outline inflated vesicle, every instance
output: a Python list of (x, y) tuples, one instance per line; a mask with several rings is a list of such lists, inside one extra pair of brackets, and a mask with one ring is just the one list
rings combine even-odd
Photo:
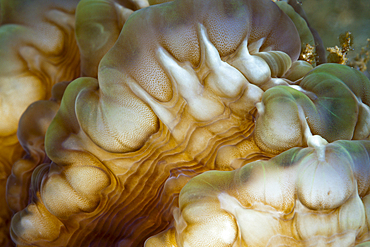
[[(172, 210), (177, 204), (178, 193), (190, 178), (211, 169), (231, 170), (240, 166), (241, 162), (229, 163), (238, 157), (250, 161), (269, 158), (272, 154), (261, 151), (254, 143), (252, 134), (255, 104), (260, 101), (264, 91), (258, 85), (260, 76), (274, 82), (270, 75), (280, 77), (298, 57), (300, 50), (300, 42), (297, 30), (291, 20), (272, 1), (197, 1), (186, 0), (172, 2), (142, 9), (132, 14), (126, 22), (116, 43), (104, 56), (100, 62), (97, 78), (81, 77), (70, 83), (65, 92), (59, 110), (48, 129), (45, 141), (46, 152), (52, 162), (37, 167), (32, 176), (30, 204), (13, 217), (11, 232), (13, 240), (20, 245), (30, 244), (47, 246), (60, 245), (80, 246), (89, 245), (109, 246), (114, 245), (137, 246), (142, 244), (146, 238), (163, 230), (172, 222)], [(263, 67), (259, 70), (251, 63), (243, 61), (246, 56), (250, 61), (258, 60)], [(225, 226), (231, 229), (235, 224), (230, 216), (224, 214), (229, 221)], [(227, 146), (235, 146), (238, 150), (229, 154)], [(259, 75), (249, 78), (244, 75), (254, 71)], [(233, 61), (238, 61), (239, 67), (234, 66)], [(231, 239), (227, 238), (222, 240), (230, 243)]]
[(257, 107), (259, 115), (256, 122), (255, 139), (258, 144), (261, 148), (270, 152), (280, 152), (296, 146), (307, 146), (307, 137), (313, 135), (319, 135), (330, 142), (337, 140), (364, 139), (369, 136), (369, 121), (368, 88), (370, 84), (367, 78), (359, 72), (346, 66), (334, 64), (325, 64), (319, 66), (310, 72), (296, 85), (274, 87), (265, 92), (261, 101)]
[(99, 63), (102, 58), (114, 44), (116, 41), (124, 24), (130, 15), (136, 10), (149, 6), (148, 2), (146, 0), (136, 1), (127, 0), (123, 1), (99, 0), (84, 0), (79, 2), (76, 11), (76, 39), (78, 44), (81, 57), (81, 76), (97, 77)]
[(52, 86), (61, 81), (74, 80), (79, 74), (79, 54), (74, 35), (74, 13), (78, 0), (59, 1), (55, 0), (47, 1), (42, 0), (32, 1), (1, 1), (0, 6), (0, 121), (0, 199), (3, 203), (0, 209), (0, 243), (5, 246), (10, 242), (8, 234), (11, 217), (11, 213), (5, 202), (6, 181), (11, 172), (12, 164), (22, 157), (25, 153), (18, 141), (17, 134), (18, 122), (22, 114), (30, 104), (36, 101), (50, 99)]
[[(26, 154), (22, 154), (21, 149), (15, 134), (0, 133), (1, 139), (1, 150), (0, 165), (4, 171), (1, 183), (2, 187), (1, 197), (7, 200), (8, 206), (14, 213), (21, 210), (27, 205), (29, 197), (28, 193), (32, 173), (37, 166), (45, 162), (50, 162), (44, 150), (44, 138), (46, 130), (59, 107), (60, 100), (64, 90), (50, 89), (54, 84), (62, 80), (71, 80), (80, 75), (96, 76), (98, 64), (105, 53), (113, 46), (125, 21), (133, 11), (148, 6), (147, 1), (108, 1), (2, 1), (4, 16), (0, 30), (1, 34), (2, 58), (0, 62), (2, 78), (0, 82), (2, 96), (2, 111), (6, 113), (2, 118), (7, 120), (1, 122), (0, 126), (6, 124), (16, 130), (18, 115), (24, 111), (29, 104), (36, 100), (49, 98), (52, 93), (60, 96), (52, 95), (52, 101), (41, 101), (36, 103), (23, 115), (18, 135)], [(1, 230), (8, 232), (11, 214), (5, 204), (0, 217), (4, 219), (0, 226)], [(8, 240), (0, 240), (1, 244)], [(55, 102), (58, 97), (58, 103)]]
[(46, 131), (57, 112), (65, 89), (70, 82), (61, 82), (54, 85), (52, 89), (52, 97), (48, 100), (37, 101), (30, 105), (22, 115), (17, 132), (18, 139), (26, 153), (23, 157), (19, 159), (13, 164), (11, 173), (7, 180), (6, 192), (7, 190), (6, 198), (7, 204), (14, 214), (27, 206), (29, 197), (29, 187), (32, 173), (37, 166), (43, 163), (49, 163), (50, 160), (45, 153), (44, 142)]
[[(303, 7), (301, 3), (294, 0), (288, 0), (286, 1), (281, 1), (281, 3), (276, 3), (279, 5), (277, 6), (286, 5), (282, 2), (287, 2), (289, 5), (293, 7), (294, 11), (300, 15), (305, 21), (306, 22), (309, 29), (314, 38), (315, 42), (315, 53), (316, 51), (315, 58), (316, 64), (319, 65), (325, 63), (326, 63), (326, 54), (325, 56), (326, 49), (321, 38), (316, 30), (310, 24), (307, 17), (305, 11), (304, 13)], [(310, 36), (307, 32), (303, 31), (305, 29), (305, 25), (300, 21), (298, 22), (303, 24), (304, 25), (296, 25), (297, 28), (300, 33), (308, 34), (303, 36), (308, 37)], [(299, 31), (300, 28), (298, 27), (300, 27), (304, 28), (304, 29), (300, 30)], [(305, 45), (307, 44), (302, 44)]]
[[(71, 80), (77, 77), (79, 73), (79, 56), (77, 46), (74, 37), (74, 12), (78, 1), (39, 1), (37, 2), (27, 1), (23, 3), (20, 1), (14, 2), (9, 2), (3, 1), (2, 6), (1, 41), (1, 60), (0, 64), (1, 74), (1, 96), (4, 102), (1, 107), (1, 115), (8, 121), (2, 121), (0, 129), (2, 136), (10, 135), (16, 131), (16, 127), (20, 116), (28, 105), (34, 101), (50, 97), (51, 87), (57, 82), (67, 80)], [(15, 90), (19, 87), (23, 87), (22, 93)], [(13, 96), (18, 94), (18, 98)]]
[[(315, 48), (316, 51), (316, 44), (320, 50), (320, 47), (322, 50), (322, 44), (316, 43), (312, 32), (314, 31), (309, 28), (308, 24), (305, 19), (301, 17), (300, 13), (296, 12), (293, 7), (296, 7), (296, 10), (298, 4), (294, 3), (292, 2), (294, 1), (277, 1), (276, 3), (291, 19), (295, 25), (299, 34), (301, 42), (301, 46), (302, 48), (306, 46), (307, 44)], [(315, 59), (317, 58), (313, 58), (312, 64), (316, 66), (316, 62)]]
[[(370, 112), (369, 108), (370, 102), (370, 88), (369, 79), (362, 73), (358, 71), (347, 66), (336, 64), (326, 64), (325, 66), (321, 66), (316, 69), (312, 72), (312, 76), (316, 76), (314, 74), (328, 73), (333, 76), (337, 78), (352, 92), (353, 96), (357, 102), (357, 119), (355, 127), (351, 138), (358, 140), (368, 138), (370, 132), (369, 128)], [(310, 79), (306, 78), (308, 79), (300, 84), (301, 88), (308, 87), (312, 83)], [(342, 107), (343, 111), (346, 110)]]
[(216, 171), (206, 172), (190, 180), (182, 190), (179, 199), (179, 208), (174, 211), (175, 225), (168, 230), (148, 239), (145, 246), (198, 246), (198, 243), (206, 243), (206, 246), (272, 246), (277, 243), (281, 245), (296, 246), (315, 245), (320, 244), (326, 246), (340, 245), (349, 246), (368, 240), (369, 234), (367, 219), (368, 205), (367, 195), (369, 188), (369, 141), (337, 141), (328, 144), (320, 136), (310, 137), (310, 146), (306, 148), (293, 148), (267, 161), (254, 161), (232, 172)]

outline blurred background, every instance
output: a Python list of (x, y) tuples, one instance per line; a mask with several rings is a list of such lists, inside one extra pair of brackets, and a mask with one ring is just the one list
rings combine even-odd
[[(370, 39), (370, 0), (300, 0), (301, 4), (307, 15), (308, 20), (311, 26), (317, 30), (323, 40), (325, 47), (334, 47), (335, 45), (340, 46), (340, 43), (338, 39), (339, 35), (348, 31), (352, 32), (353, 38), (353, 46), (354, 50), (348, 53), (349, 58), (356, 56), (361, 51), (361, 47), (367, 46), (367, 39)], [(367, 72), (370, 73), (370, 61), (367, 64)]]

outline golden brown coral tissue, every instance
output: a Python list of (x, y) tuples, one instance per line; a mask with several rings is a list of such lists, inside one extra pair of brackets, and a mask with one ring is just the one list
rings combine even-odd
[(19, 119), (22, 113), (32, 102), (49, 98), (52, 86), (57, 82), (76, 78), (79, 74), (79, 55), (74, 36), (74, 13), (78, 0), (58, 1), (1, 1), (0, 49), (0, 180), (0, 245), (5, 246), (10, 244), (7, 234), (11, 215), (5, 204), (5, 196), (6, 180), (10, 173), (12, 164), (23, 155), (23, 151), (18, 142), (16, 133)]
[[(212, 205), (203, 204), (200, 197), (190, 193), (184, 202), (183, 195), (198, 180), (192, 180), (181, 193), (179, 205), (178, 196), (181, 190), (190, 179), (208, 170), (230, 171), (241, 167), (247, 171), (249, 162), (270, 158), (291, 148), (306, 147), (320, 162), (324, 162), (326, 145), (337, 140), (366, 139), (370, 135), (369, 81), (358, 72), (341, 65), (320, 66), (302, 78), (313, 67), (307, 63), (297, 61), (301, 50), (302, 37), (312, 37), (303, 19), (296, 14), (294, 23), (277, 5), (269, 0), (217, 0), (211, 1), (181, 0), (149, 7), (136, 12), (125, 22), (132, 11), (123, 8), (136, 2), (138, 8), (148, 6), (146, 1), (129, 2), (122, 6), (111, 1), (84, 0), (77, 8), (76, 35), (81, 55), (81, 74), (88, 77), (81, 77), (68, 84), (59, 108), (46, 133), (45, 150), (52, 163), (39, 164), (33, 172), (30, 184), (20, 182), (23, 171), (14, 171), (8, 182), (8, 200), (16, 213), (12, 219), (10, 235), (18, 246), (142, 246), (146, 239), (168, 228), (174, 222), (175, 227), (147, 241), (146, 245), (159, 246), (215, 246), (212, 240), (223, 246), (263, 243), (265, 238), (260, 227), (240, 223), (235, 211), (248, 212), (250, 216), (246, 222), (259, 220), (272, 228), (265, 234), (278, 233), (290, 240), (293, 246), (302, 243), (301, 239), (340, 234), (347, 229), (351, 231), (349, 243), (361, 233), (359, 240), (368, 240), (364, 214), (358, 214), (359, 220), (347, 227), (342, 225), (329, 234), (290, 232), (273, 217), (244, 208), (258, 204), (264, 211), (274, 206), (279, 216), (308, 208), (314, 214), (327, 213), (347, 205), (360, 207), (358, 195), (366, 195), (366, 185), (356, 184), (362, 192), (358, 192), (353, 177), (357, 170), (355, 160), (343, 171), (339, 169), (337, 180), (319, 176), (319, 183), (328, 180), (329, 198), (318, 192), (318, 199), (305, 186), (309, 177), (294, 175), (300, 165), (292, 165), (292, 173), (278, 157), (276, 166), (267, 178), (261, 169), (247, 173), (249, 185), (258, 192), (248, 198), (248, 204), (226, 190), (231, 187), (238, 194), (240, 189), (230, 183), (233, 179), (219, 180), (224, 195), (210, 199)], [(273, 187), (292, 174), (280, 198), (264, 196), (273, 194)], [(209, 235), (212, 241), (196, 233), (208, 233), (203, 229), (226, 230), (224, 235)], [(296, 184), (301, 189), (297, 192), (302, 205), (292, 203)], [(47, 126), (55, 112), (52, 106), (44, 118)], [(28, 204), (23, 210), (24, 193), (30, 189)], [(298, 221), (303, 224), (320, 224), (309, 218)], [(32, 137), (28, 136), (20, 124), (22, 136), (29, 141)], [(204, 212), (217, 221), (203, 220)], [(195, 186), (199, 193), (206, 193), (207, 189)], [(283, 153), (293, 164), (290, 153)], [(21, 194), (23, 199), (17, 199), (17, 193)], [(252, 234), (256, 239), (247, 240)], [(363, 170), (368, 171), (366, 161)], [(345, 192), (338, 192), (343, 186)]]
[[(272, 3), (238, 1), (233, 4), (221, 1), (216, 3), (192, 1), (180, 1), (139, 11), (126, 24), (119, 39), (111, 51), (102, 59), (97, 80), (92, 78), (81, 78), (73, 82), (67, 89), (59, 111), (50, 126), (46, 136), (46, 151), (53, 163), (39, 167), (32, 182), (32, 201), (26, 209), (14, 216), (11, 231), (12, 237), (20, 245), (30, 243), (41, 245), (82, 245), (89, 241), (105, 244), (123, 241), (127, 244), (137, 245), (153, 234), (165, 228), (170, 218), (170, 208), (185, 179), (218, 166), (223, 169), (232, 169), (223, 163), (214, 163), (219, 148), (225, 145), (240, 145), (239, 155), (247, 156), (254, 149), (251, 159), (264, 155), (253, 143), (252, 137), (244, 138), (250, 135), (253, 125), (252, 117), (249, 113), (260, 99), (263, 91), (250, 81), (262, 86), (275, 83), (269, 65), (262, 56), (271, 56), (270, 63), (276, 58), (289, 63), (297, 59), (300, 47), (297, 31), (289, 19)], [(271, 25), (277, 20), (284, 31), (283, 35)], [(252, 72), (259, 63), (260, 76)], [(90, 227), (80, 227), (81, 221)], [(178, 8), (183, 9), (182, 15), (178, 15)], [(274, 54), (273, 50), (283, 51)], [(267, 54), (256, 55), (263, 51)], [(266, 11), (271, 18), (266, 18)]]
[[(44, 156), (43, 145), (44, 134), (40, 134), (48, 127), (51, 108), (56, 112), (58, 108), (57, 104), (44, 102), (33, 106), (24, 122), (22, 131), (27, 138), (22, 140), (26, 153), (24, 158), (20, 159), (24, 153), (17, 139), (17, 124), (21, 115), (33, 101), (48, 99), (51, 95), (51, 89), (57, 82), (73, 80), (86, 70), (78, 65), (84, 58), (80, 59), (79, 52), (75, 37), (75, 17), (78, 0), (71, 0), (61, 1), (57, 0), (47, 1), (40, 0), (32, 1), (9, 1), (1, 1), (0, 6), (1, 25), (0, 30), (0, 166), (0, 200), (4, 203), (0, 209), (0, 246), (10, 245), (8, 230), (10, 223), (11, 214), (5, 203), (5, 194), (6, 182), (11, 185), (16, 181), (21, 183), (8, 187), (7, 203), (14, 212), (24, 208), (28, 198), (29, 179), (34, 167), (47, 159), (41, 158)], [(110, 20), (116, 20), (118, 27), (114, 26), (109, 30), (117, 29), (116, 34), (120, 30), (125, 20), (135, 10), (149, 5), (144, 0), (135, 2), (127, 1), (117, 3), (109, 1), (100, 1), (101, 5), (115, 6), (116, 11), (115, 15), (110, 16)], [(106, 52), (117, 38), (111, 33), (105, 31), (105, 37), (109, 42), (98, 44), (100, 54)], [(96, 70), (98, 59), (102, 59), (96, 54), (90, 67), (90, 71)], [(99, 20), (99, 15), (107, 9), (100, 8), (100, 11), (95, 11), (95, 25)], [(84, 35), (80, 32), (77, 41), (81, 41)], [(93, 5), (93, 1), (84, 1), (85, 5)], [(6, 180), (13, 169), (11, 179)], [(21, 160), (11, 167), (17, 159)], [(36, 120), (38, 115), (42, 119)], [(95, 10), (90, 7), (89, 11)], [(30, 126), (33, 121), (34, 126)], [(50, 109), (49, 106), (54, 104)]]
[[(370, 141), (337, 141), (329, 144), (320, 137), (314, 136), (309, 138), (310, 143), (308, 148), (293, 148), (267, 161), (257, 161), (246, 165), (241, 168), (231, 172), (213, 171), (207, 172), (190, 180), (180, 193), (180, 204), (178, 209), (174, 210), (175, 227), (148, 240), (145, 246), (279, 246), (352, 246), (357, 242), (361, 242), (369, 239), (369, 223), (367, 215), (369, 214), (369, 195), (370, 176), (369, 161)], [(326, 179), (330, 176), (330, 182)]]

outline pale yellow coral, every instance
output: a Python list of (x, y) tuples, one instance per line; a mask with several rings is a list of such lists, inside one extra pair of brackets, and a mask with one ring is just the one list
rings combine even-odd
[[(17, 139), (17, 128), (21, 115), (32, 102), (48, 99), (51, 95), (51, 87), (59, 82), (72, 80), (80, 75), (80, 70), (84, 75), (86, 68), (80, 69), (80, 59), (78, 47), (75, 38), (75, 17), (78, 0), (61, 1), (57, 0), (48, 1), (38, 0), (36, 1), (1, 1), (0, 6), (1, 13), (0, 40), (0, 113), (0, 167), (0, 199), (5, 202), (5, 195), (6, 181), (13, 168), (11, 177), (8, 182), (8, 192), (7, 199), (10, 209), (17, 211), (23, 208), (28, 196), (24, 193), (28, 190), (31, 174), (36, 165), (48, 160), (43, 151), (43, 141), (44, 136), (38, 127), (46, 131), (49, 124), (49, 117), (54, 116), (58, 106), (54, 104), (54, 115), (48, 112), (51, 102), (45, 104), (41, 103), (36, 107), (39, 111), (36, 115), (29, 113), (34, 118), (30, 122), (23, 120), (23, 137), (27, 137), (32, 144), (28, 145), (25, 140), (21, 140), (26, 151), (25, 157), (19, 159), (25, 154)], [(140, 1), (120, 1), (119, 4), (109, 1), (110, 5), (114, 6), (117, 10), (117, 16), (110, 16), (111, 21), (119, 19), (117, 27), (111, 27), (117, 35), (110, 35), (106, 44), (98, 44), (105, 47), (99, 50), (100, 56), (94, 56), (94, 63), (90, 67), (89, 73), (97, 69), (97, 64), (117, 38), (123, 23), (134, 10), (148, 6), (147, 0)], [(7, 235), (11, 214), (6, 204), (0, 208), (0, 245), (9, 244)], [(78, 37), (79, 42), (89, 35), (80, 32)], [(85, 46), (79, 51), (86, 51), (89, 47)], [(35, 120), (38, 115), (41, 120)], [(32, 121), (36, 125), (30, 126)], [(10, 166), (15, 162), (14, 168)], [(29, 135), (24, 133), (29, 131)], [(90, 11), (95, 9), (89, 8)]]
[(231, 172), (211, 171), (198, 176), (189, 181), (180, 194), (179, 208), (174, 210), (175, 226), (147, 240), (145, 246), (257, 246), (352, 246), (357, 243), (369, 240), (368, 209), (368, 194), (370, 182), (369, 152), (370, 148), (370, 141), (339, 141), (329, 144), (318, 136), (309, 137), (310, 147), (306, 148), (293, 148), (267, 161), (258, 161), (250, 163), (239, 169)]
[(18, 142), (16, 133), (20, 116), (32, 102), (39, 100), (48, 99), (51, 94), (51, 88), (56, 82), (75, 79), (79, 74), (79, 55), (74, 36), (74, 13), (78, 0), (58, 1), (1, 1), (0, 28), (0, 155), (0, 199), (3, 203), (0, 209), (0, 244), (6, 246), (9, 242), (7, 234), (9, 226), (11, 214), (5, 202), (6, 179), (11, 174), (11, 165), (25, 153)]
[[(80, 77), (69, 84), (61, 102), (52, 100), (35, 103), (24, 114), (20, 122), (19, 137), (28, 154), (17, 162), (8, 181), (7, 197), (11, 210), (18, 211), (12, 219), (11, 235), (16, 245), (57, 246), (141, 246), (148, 237), (174, 225), (168, 231), (148, 240), (147, 245), (231, 246), (281, 244), (292, 245), (317, 244), (351, 244), (368, 239), (366, 220), (368, 173), (366, 156), (367, 142), (331, 142), (341, 139), (364, 139), (370, 137), (369, 118), (368, 79), (347, 67), (321, 66), (308, 73), (313, 67), (306, 62), (298, 61), (301, 43), (313, 43), (313, 38), (306, 22), (287, 5), (282, 5), (290, 18), (270, 0), (217, 0), (211, 1), (181, 0), (160, 4), (168, 1), (149, 1), (156, 6), (148, 7), (147, 1), (82, 0), (76, 10), (76, 35), (81, 57), (81, 75), (90, 77)], [(222, 173), (212, 172), (190, 179), (206, 171), (214, 169), (228, 171), (241, 167), (237, 172)], [(35, 54), (28, 48), (20, 51), (35, 59)], [(271, 158), (282, 152), (280, 156), (269, 161), (249, 162)], [(180, 206), (177, 199), (182, 188), (189, 181), (180, 196)], [(46, 155), (42, 146), (45, 133)], [(346, 163), (338, 167), (333, 164)]]
[[(263, 91), (257, 84), (273, 82), (287, 83), (276, 78), (284, 74), (298, 57), (300, 50), (299, 37), (293, 22), (271, 1), (176, 1), (143, 9), (133, 14), (127, 21), (117, 42), (100, 62), (97, 79), (82, 77), (72, 82), (67, 88), (60, 107), (46, 134), (46, 151), (53, 163), (40, 166), (34, 171), (32, 183), (33, 198), (27, 207), (13, 217), (11, 235), (18, 245), (33, 244), (44, 246), (98, 244), (118, 243), (135, 246), (141, 243), (148, 237), (168, 225), (172, 207), (177, 205), (176, 198), (184, 183), (197, 174), (216, 167), (226, 170), (234, 169), (227, 162), (227, 149), (224, 158), (217, 152), (220, 147), (226, 145), (237, 145), (236, 157), (242, 155), (252, 160), (270, 156), (255, 145), (252, 137), (254, 104), (261, 100)], [(256, 77), (246, 78), (243, 73), (252, 74), (256, 67), (251, 63), (243, 61), (242, 57), (260, 61), (262, 81)], [(234, 67), (232, 61), (238, 61), (238, 68)], [(42, 214), (34, 213), (38, 208)], [(81, 229), (80, 224), (89, 225)], [(95, 238), (96, 233), (103, 237)]]

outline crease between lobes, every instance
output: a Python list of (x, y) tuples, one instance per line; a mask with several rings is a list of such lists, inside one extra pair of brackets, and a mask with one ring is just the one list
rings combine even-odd
[[(47, 155), (53, 162), (37, 167), (33, 174), (29, 205), (12, 218), (11, 237), (20, 247), (29, 244), (47, 246), (117, 245), (134, 246), (142, 245), (147, 238), (167, 228), (174, 222), (174, 227), (158, 236), (168, 244), (200, 246), (233, 246), (236, 242), (242, 246), (248, 240), (260, 245), (267, 238), (252, 232), (262, 226), (244, 225), (238, 219), (239, 215), (246, 222), (263, 222), (269, 231), (264, 232), (282, 243), (301, 244), (300, 240), (316, 236), (330, 235), (348, 228), (353, 232), (338, 238), (350, 241), (360, 233), (365, 235), (359, 240), (366, 240), (365, 213), (359, 214), (356, 222), (342, 225), (329, 234), (323, 229), (316, 232), (303, 231), (312, 218), (300, 219), (293, 233), (287, 230), (289, 223), (281, 223), (278, 218), (293, 219), (293, 212), (322, 215), (320, 210), (333, 210), (340, 215), (362, 205), (352, 176), (347, 176), (350, 171), (358, 169), (356, 165), (340, 171), (338, 176), (326, 183), (321, 182), (333, 172), (326, 165), (309, 160), (316, 158), (313, 149), (320, 158), (326, 152), (323, 146), (338, 139), (367, 138), (367, 98), (345, 76), (336, 73), (344, 67), (327, 65), (318, 67), (301, 80), (291, 81), (289, 76), (301, 78), (311, 66), (296, 61), (299, 53), (300, 43), (298, 32), (288, 17), (271, 1), (236, 1), (233, 7), (226, 1), (189, 1), (184, 0), (148, 8), (135, 12), (126, 23), (115, 45), (101, 60), (97, 78), (81, 77), (71, 83), (66, 90), (59, 110), (48, 129), (45, 142)], [(255, 208), (244, 209), (245, 203), (241, 204), (225, 194), (211, 199), (211, 206), (202, 203), (195, 196), (185, 205), (178, 197), (181, 189), (192, 178), (208, 170), (230, 171), (239, 168), (251, 171), (240, 175), (256, 191), (247, 204)], [(264, 161), (262, 170), (251, 161), (268, 159), (295, 146), (310, 147), (299, 153), (282, 153), (283, 157), (308, 155), (306, 167), (300, 174), (306, 174), (297, 182), (298, 192), (293, 188), (297, 171), (288, 161), (282, 170), (279, 158)], [(333, 94), (347, 105), (348, 112), (337, 112), (338, 116), (352, 116), (349, 124), (332, 121), (335, 104), (316, 91), (315, 87), (329, 85), (327, 77), (341, 87)], [(330, 189), (313, 195), (305, 189), (306, 180), (315, 177), (311, 167), (325, 167), (324, 175), (317, 181)], [(216, 232), (227, 229), (226, 233), (215, 237), (212, 241), (196, 236), (206, 228)], [(280, 184), (275, 177), (277, 173), (287, 182), (283, 186), (287, 191), (273, 195)], [(184, 31), (188, 44), (182, 46), (172, 33)], [(349, 71), (353, 76), (366, 90), (369, 82), (356, 72)], [(232, 186), (230, 175), (225, 175), (230, 181), (219, 180), (220, 185), (234, 188), (237, 194), (242, 192)], [(158, 244), (155, 236), (147, 241), (146, 245)], [(202, 219), (204, 211), (217, 221)], [(297, 193), (300, 201), (295, 204), (291, 202)], [(324, 78), (322, 84), (315, 84), (315, 78)], [(321, 193), (331, 192), (333, 200)], [(181, 6), (183, 14), (175, 14)], [(368, 190), (361, 184), (359, 191)], [(220, 245), (211, 245), (214, 240)], [(281, 232), (281, 238), (274, 236)]]

